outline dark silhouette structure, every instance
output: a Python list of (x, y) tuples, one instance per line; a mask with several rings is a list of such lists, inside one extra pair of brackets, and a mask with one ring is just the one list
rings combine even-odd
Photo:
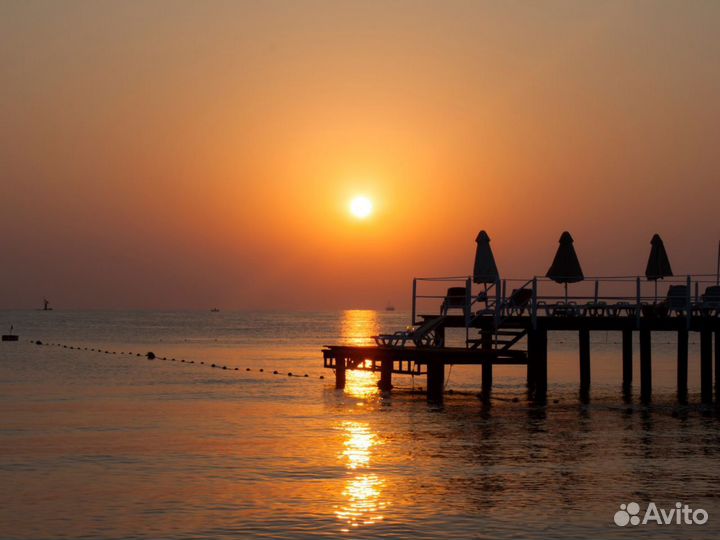
[[(543, 402), (547, 399), (548, 331), (577, 331), (579, 338), (580, 397), (590, 399), (590, 333), (594, 331), (619, 331), (622, 335), (622, 387), (625, 398), (630, 397), (633, 384), (633, 339), (636, 332), (639, 336), (640, 372), (640, 398), (647, 403), (652, 396), (652, 331), (677, 332), (677, 395), (680, 402), (687, 401), (688, 357), (688, 336), (691, 331), (700, 333), (701, 402), (708, 404), (720, 398), (720, 286), (716, 285), (716, 275), (689, 275), (671, 282), (664, 300), (644, 294), (642, 284), (648, 282), (639, 276), (585, 278), (568, 231), (562, 234), (558, 250), (546, 277), (534, 277), (526, 281), (499, 279), (488, 283), (494, 264), (487, 234), (482, 230), (477, 239), (476, 262), (472, 276), (413, 279), (411, 327), (394, 333), (375, 336), (376, 347), (326, 346), (323, 350), (324, 366), (336, 370), (336, 388), (344, 388), (347, 369), (379, 371), (381, 375), (379, 385), (384, 391), (392, 388), (392, 373), (427, 375), (427, 396), (429, 401), (442, 401), (444, 388), (445, 366), (449, 364), (474, 364), (482, 366), (482, 397), (490, 397), (493, 366), (500, 364), (526, 364), (528, 394), (534, 401)], [(673, 276), (661, 238), (656, 235), (645, 276), (657, 284), (657, 279)], [(568, 297), (566, 288), (564, 298), (545, 293), (551, 280), (566, 285), (583, 281), (594, 283), (594, 292), (590, 295)], [(466, 336), (464, 346), (447, 347), (445, 336), (447, 328), (463, 328)], [(424, 293), (419, 287), (436, 287), (453, 283), (442, 295)], [(423, 313), (417, 313), (421, 303), (434, 303), (434, 307)], [(473, 283), (480, 283), (483, 291), (473, 292)], [(462, 308), (461, 313), (448, 311), (452, 308)], [(436, 313), (440, 301), (441, 315)], [(601, 286), (608, 292), (601, 295)]]

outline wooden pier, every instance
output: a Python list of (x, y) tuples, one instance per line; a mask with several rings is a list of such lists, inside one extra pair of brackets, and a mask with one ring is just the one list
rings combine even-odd
[[(701, 403), (720, 403), (720, 298), (700, 296), (701, 277), (684, 277), (680, 298), (673, 298), (671, 286), (666, 300), (642, 295), (640, 278), (607, 278), (616, 290), (619, 283), (632, 283), (634, 293), (602, 297), (599, 293), (600, 278), (594, 279), (594, 292), (587, 296), (540, 295), (542, 278), (534, 278), (523, 283), (508, 294), (508, 283), (500, 281), (479, 293), (474, 292), (470, 278), (464, 278), (464, 296), (449, 297), (451, 287), (445, 295), (419, 295), (418, 279), (414, 280), (412, 325), (408, 330), (375, 337), (377, 346), (355, 346), (331, 345), (323, 349), (324, 367), (335, 370), (337, 389), (344, 388), (347, 370), (366, 370), (380, 372), (379, 388), (386, 392), (392, 390), (392, 374), (408, 374), (427, 376), (427, 400), (435, 402), (443, 400), (445, 365), (472, 364), (482, 367), (482, 397), (489, 398), (493, 382), (493, 365), (527, 365), (527, 389), (534, 400), (544, 402), (548, 388), (548, 334), (557, 331), (578, 333), (579, 393), (582, 400), (589, 399), (591, 384), (591, 332), (617, 331), (622, 335), (621, 360), (622, 391), (629, 396), (634, 383), (633, 362), (633, 341), (637, 333), (639, 340), (640, 372), (638, 376), (641, 401), (650, 402), (652, 394), (652, 332), (674, 332), (677, 336), (677, 399), (686, 404), (688, 397), (689, 334), (699, 334), (700, 355)], [(466, 333), (465, 347), (445, 347), (445, 335), (448, 328), (463, 328)], [(441, 314), (415, 315), (420, 299), (442, 300)], [(443, 283), (460, 278), (429, 278), (423, 281)], [(448, 314), (453, 307), (462, 314)], [(695, 283), (694, 297), (689, 293)]]

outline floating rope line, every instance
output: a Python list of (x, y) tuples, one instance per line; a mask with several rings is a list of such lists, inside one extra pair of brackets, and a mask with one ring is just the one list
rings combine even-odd
[[(96, 348), (81, 347), (58, 343), (46, 343), (40, 340), (27, 340), (32, 344), (39, 346), (53, 346), (71, 350), (81, 350), (110, 355), (125, 355), (139, 357), (144, 357), (150, 360), (156, 360), (195, 364), (194, 360), (179, 359), (164, 357), (158, 357), (152, 350), (146, 353), (120, 352)], [(240, 371), (240, 368), (216, 363), (212, 363), (208, 366), (213, 369), (219, 369), (229, 371)], [(295, 374), (291, 372), (284, 373), (278, 370), (273, 370), (272, 375), (285, 375), (296, 378), (310, 378), (309, 374)], [(260, 373), (265, 373), (264, 367), (256, 370)], [(246, 367), (245, 372), (253, 372), (252, 368)], [(199, 361), (198, 365), (206, 365), (204, 361)], [(317, 379), (324, 380), (324, 375), (320, 375)]]

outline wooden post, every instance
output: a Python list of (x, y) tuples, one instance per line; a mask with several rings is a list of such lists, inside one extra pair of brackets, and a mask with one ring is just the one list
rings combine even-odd
[(532, 283), (533, 283), (532, 288), (531, 316), (532, 324), (532, 328), (535, 329), (537, 328), (537, 277), (534, 277)]
[(381, 392), (389, 392), (393, 389), (392, 382), (392, 378), (393, 360), (389, 359), (382, 359), (381, 362), (381, 375), (380, 380), (378, 386)]
[(427, 364), (427, 402), (442, 402), (444, 389), (444, 374), (445, 376), (444, 362), (436, 361), (432, 361)]
[(679, 402), (683, 403), (687, 403), (688, 385), (688, 329), (679, 329), (677, 336), (677, 393)]
[(345, 360), (344, 356), (337, 356), (336, 359), (335, 375), (336, 377), (336, 389), (344, 389), (346, 384), (346, 367)]
[(623, 374), (623, 391), (629, 391), (632, 385), (633, 373), (633, 333), (632, 329), (624, 329), (622, 332), (622, 358), (623, 366), (622, 370)]
[(641, 314), (641, 281), (639, 275), (636, 279), (636, 304), (635, 308), (636, 322), (636, 326), (639, 327), (640, 326)]
[(590, 334), (588, 329), (584, 328), (579, 331), (579, 344), (580, 366), (580, 393), (582, 398), (587, 398), (589, 394), (591, 374), (590, 371)]
[(714, 378), (715, 376), (715, 401), (716, 405), (720, 405), (720, 330), (715, 330), (715, 365), (714, 367), (715, 371)]
[(536, 401), (544, 402), (547, 394), (547, 330), (544, 328), (531, 330), (528, 335), (528, 361), (531, 365), (535, 386), (534, 396)]
[(417, 278), (413, 278), (412, 293), (412, 307), (411, 322), (411, 326), (415, 326), (416, 322), (416, 312), (417, 290)]
[(700, 349), (701, 357), (700, 361), (701, 365), (701, 401), (703, 404), (712, 403), (712, 333), (710, 330), (703, 328), (700, 333)]
[[(482, 364), (482, 396), (483, 400), (489, 400), (492, 388), (493, 372), (493, 366), (491, 361), (485, 360)], [(492, 349), (493, 332), (488, 329), (483, 329), (481, 333), (481, 349), (485, 351), (491, 351)]]
[(645, 402), (650, 401), (652, 392), (652, 376), (651, 353), (651, 331), (647, 328), (640, 328), (640, 362), (641, 396), (641, 400)]

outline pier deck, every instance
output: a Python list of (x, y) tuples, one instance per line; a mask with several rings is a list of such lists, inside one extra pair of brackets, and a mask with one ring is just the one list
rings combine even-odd
[[(461, 278), (417, 278), (413, 281), (412, 323), (409, 330), (377, 337), (377, 347), (330, 345), (323, 349), (324, 367), (335, 370), (337, 388), (344, 388), (346, 371), (356, 369), (380, 372), (379, 387), (386, 392), (392, 388), (392, 374), (427, 375), (427, 396), (430, 401), (442, 401), (445, 365), (473, 364), (482, 366), (482, 396), (489, 397), (492, 386), (493, 366), (501, 364), (527, 365), (527, 388), (535, 400), (544, 401), (547, 393), (548, 331), (578, 332), (579, 386), (581, 399), (588, 400), (590, 388), (590, 332), (595, 331), (617, 331), (622, 333), (622, 384), (624, 392), (629, 392), (633, 383), (633, 340), (635, 331), (639, 334), (640, 378), (640, 397), (645, 403), (652, 398), (652, 369), (651, 332), (673, 332), (677, 334), (677, 394), (679, 402), (686, 402), (688, 391), (688, 338), (690, 331), (700, 334), (701, 401), (705, 404), (720, 403), (720, 297), (700, 293), (710, 282), (709, 292), (715, 283), (702, 276), (686, 276), (664, 298), (644, 293), (641, 278), (597, 278), (588, 282), (595, 285), (592, 294), (576, 296), (541, 294), (540, 285), (547, 286), (547, 281), (537, 277), (521, 282), (517, 288), (508, 287), (508, 280), (499, 281), (475, 293), (471, 278), (462, 278), (463, 287), (448, 288), (448, 294), (419, 294), (418, 282), (445, 283)], [(445, 341), (446, 329), (465, 329), (465, 347), (447, 347)], [(419, 301), (442, 301), (440, 313), (416, 315)], [(599, 295), (600, 283), (613, 291), (605, 296)], [(632, 285), (632, 294), (618, 292), (625, 285)], [(449, 294), (458, 290), (465, 295), (457, 297)], [(452, 308), (462, 314), (447, 313)]]

